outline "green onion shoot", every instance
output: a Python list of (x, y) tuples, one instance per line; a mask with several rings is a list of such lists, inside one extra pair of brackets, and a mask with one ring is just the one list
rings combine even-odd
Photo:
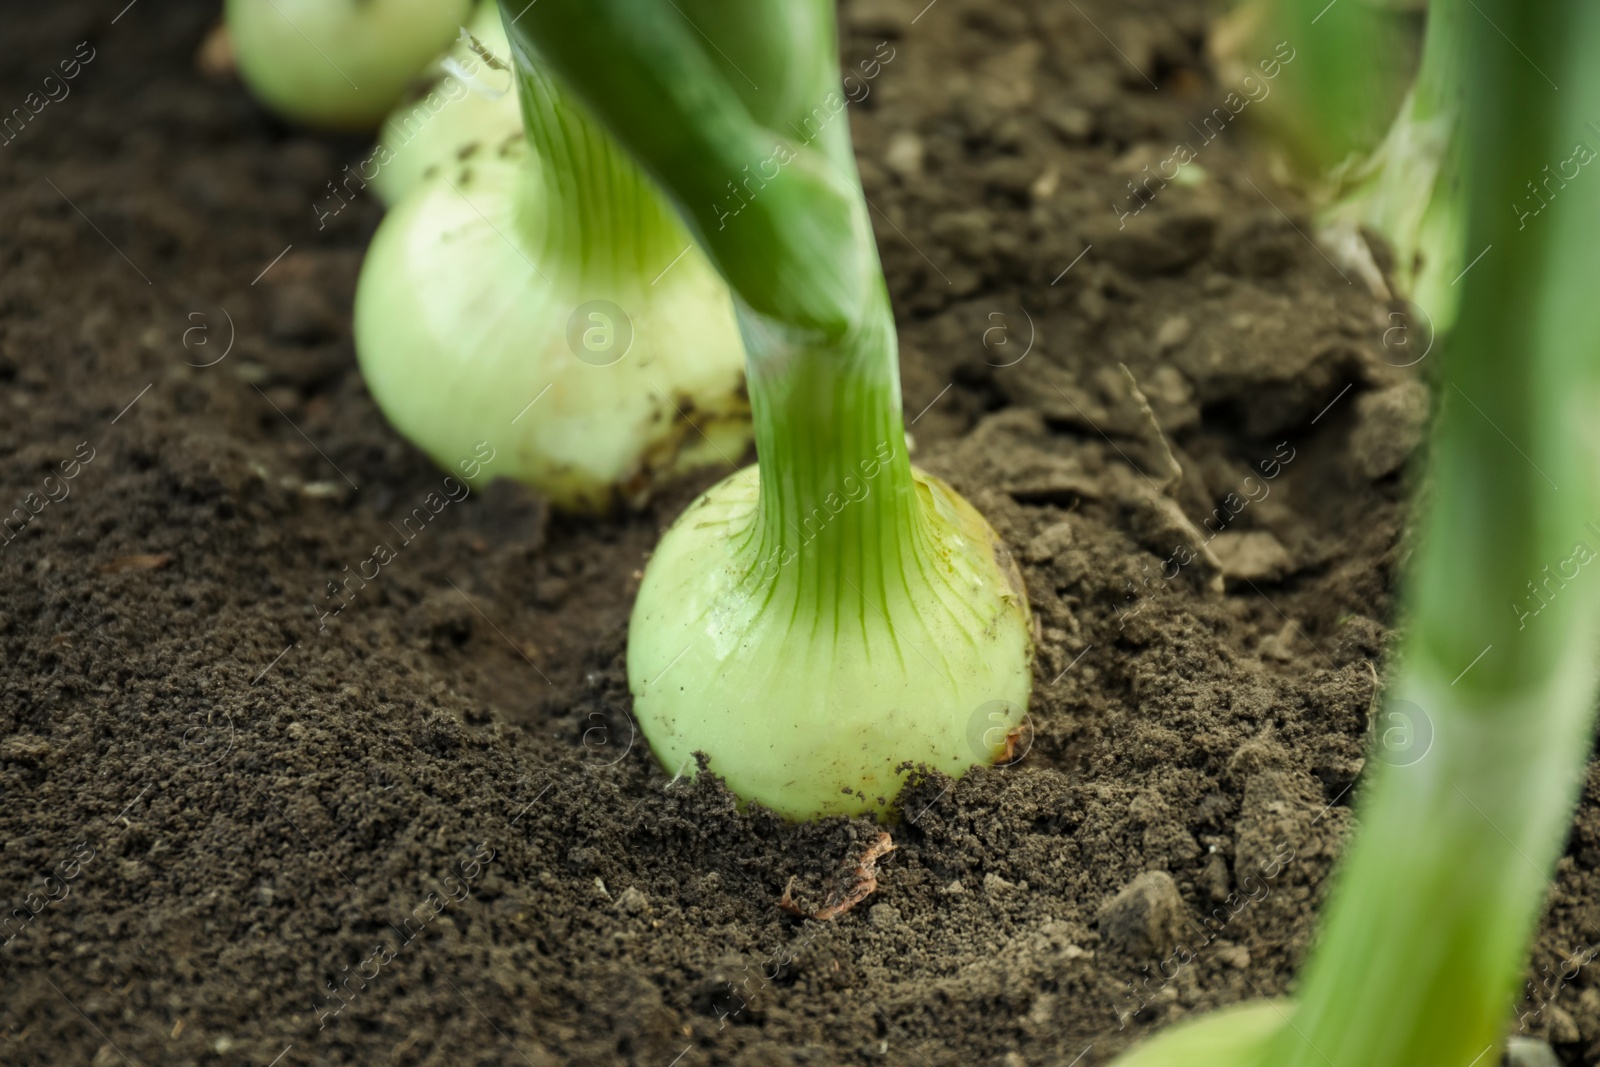
[(1417, 546), (1407, 580), (1401, 649), (1384, 706), (1431, 723), (1432, 745), (1423, 758), (1389, 763), (1373, 758), (1358, 801), (1359, 827), (1346, 849), (1320, 933), (1293, 1001), (1258, 1001), (1178, 1025), (1116, 1061), (1121, 1067), (1451, 1067), (1495, 1063), (1590, 752), (1596, 700), (1597, 590), (1578, 568), (1593, 557), (1600, 496), (1593, 414), (1600, 406), (1600, 304), (1593, 295), (1600, 203), (1594, 189), (1558, 191), (1535, 218), (1526, 218), (1527, 184), (1595, 139), (1589, 107), (1600, 97), (1600, 8), (1586, 4), (1478, 0), (1452, 32), (1461, 78), (1462, 286), (1456, 327), (1443, 341), (1439, 406)]
[(693, 503), (663, 537), (646, 570), (629, 628), (628, 671), (637, 720), (668, 773), (693, 774), (698, 752), (738, 796), (797, 819), (888, 810), (910, 763), (956, 775), (999, 756), (1026, 709), (1031, 683), (1032, 631), (1019, 573), (988, 523), (947, 484), (910, 466), (904, 432), (894, 322), (853, 155), (840, 85), (832, 0), (771, 0), (724, 6), (705, 0), (546, 0), (527, 9), (508, 30), (520, 63), (553, 70), (669, 192), (735, 293), (744, 342), (759, 464), (732, 474)]
[(255, 96), (280, 116), (305, 125), (351, 131), (372, 129), (399, 100), (408, 82), (445, 48), (472, 12), (472, 0), (225, 0), (225, 20), (241, 77)]

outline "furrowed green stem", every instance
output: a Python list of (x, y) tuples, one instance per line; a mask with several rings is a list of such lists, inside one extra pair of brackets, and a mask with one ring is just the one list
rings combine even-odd
[(1421, 59), (1410, 101), (1413, 121), (1424, 122), (1441, 113), (1453, 112), (1460, 107), (1465, 39), (1466, 0), (1429, 0)]
[[(751, 530), (761, 560), (778, 559), (798, 580), (809, 581), (812, 569), (836, 570), (863, 588), (881, 588), (886, 568), (896, 568), (910, 551), (901, 541), (912, 533), (919, 514), (906, 450), (892, 322), (885, 295), (876, 316), (834, 346), (784, 355), (774, 350), (781, 342), (768, 336), (764, 358), (750, 360), (750, 386), (762, 487), (759, 520)], [(751, 316), (746, 316), (746, 334), (751, 333)]]
[[(811, 0), (752, 0), (732, 5), (723, 0), (673, 0), (679, 12), (712, 45), (708, 53), (730, 88), (737, 93), (752, 118), (771, 130), (789, 129), (801, 124), (823, 94), (838, 84), (833, 6)], [(826, 138), (826, 149), (841, 163), (852, 164), (848, 132), (841, 128)]]
[[(814, 103), (785, 106), (785, 124), (767, 126), (745, 104), (744, 94), (760, 93), (760, 85), (736, 89), (718, 63), (730, 50), (703, 35), (721, 33), (720, 23), (702, 21), (696, 26), (667, 0), (541, 0), (507, 28), (515, 51), (533, 53), (574, 87), (613, 134), (667, 190), (746, 307), (788, 328), (836, 342), (870, 314), (873, 289), (882, 282), (871, 230), (850, 157), (847, 122), (841, 117), (810, 128), (798, 122), (837, 90), (831, 15), (821, 0), (803, 0), (828, 32), (814, 34), (818, 55), (790, 55), (787, 63), (800, 74), (775, 73), (786, 93)], [(598, 62), (594, 43), (603, 42), (608, 53)]]
[(1592, 427), (1600, 383), (1600, 308), (1592, 297), (1600, 207), (1595, 189), (1572, 189), (1523, 227), (1515, 208), (1545, 164), (1570, 157), (1574, 140), (1589, 140), (1581, 103), (1598, 99), (1591, 58), (1600, 42), (1600, 19), (1589, 5), (1480, 0), (1482, 18), (1465, 19), (1465, 154), (1468, 191), (1467, 261), (1460, 323), (1448, 340), (1430, 500), (1410, 590), (1406, 641), (1393, 697), (1414, 702), (1433, 723), (1433, 750), (1411, 766), (1379, 766), (1294, 1015), (1266, 1062), (1276, 1065), (1466, 1065), (1493, 1047), (1505, 1029), (1528, 942), (1569, 817), (1586, 755), (1595, 699), (1596, 578), (1587, 572), (1557, 580), (1534, 619), (1519, 608), (1548, 565), (1573, 559), (1575, 544), (1600, 545), (1588, 524), (1600, 519)]
[(1395, 114), (1404, 90), (1401, 51), (1396, 47), (1393, 14), (1374, 3), (1318, 0), (1283, 0), (1273, 5), (1271, 40), (1285, 39), (1297, 52), (1297, 62), (1285, 68), (1282, 90), (1295, 100), (1284, 135), (1288, 146), (1314, 175), (1323, 173), (1353, 156), (1363, 156), (1381, 141)]
[[(536, 197), (534, 224), (544, 228), (546, 254), (556, 269), (568, 265), (579, 278), (607, 280), (632, 277), (647, 280), (681, 251), (688, 237), (676, 213), (647, 175), (605, 133), (581, 102), (570, 98), (546, 73), (512, 57), (524, 126), (542, 182), (528, 191)], [(562, 210), (550, 211), (548, 203), (562, 204)]]
[[(543, 0), (510, 28), (514, 49), (526, 49), (570, 81), (625, 144), (673, 195), (739, 297), (763, 485), (759, 540), (764, 558), (813, 545), (804, 524), (840, 495), (886, 445), (893, 457), (879, 476), (883, 488), (842, 522), (829, 523), (821, 544), (845, 543), (884, 522), (901, 522), (911, 510), (912, 482), (903, 440), (894, 325), (849, 145), (847, 118), (820, 107), (837, 89), (831, 7), (817, 0), (754, 3), (724, 12), (720, 5), (649, 0)], [(605, 41), (612, 61), (597, 65), (577, 43)]]
[(1427, 313), (1436, 335), (1447, 334), (1454, 324), (1461, 294), (1455, 282), (1463, 266), (1461, 232), (1463, 225), (1463, 152), (1460, 125), (1465, 56), (1464, 24), (1469, 15), (1464, 0), (1431, 0), (1421, 62), (1402, 127), (1392, 131), (1384, 149), (1400, 154), (1401, 160), (1388, 161), (1367, 222), (1393, 244), (1395, 285)]
[[(1327, 175), (1329, 203), (1318, 212), (1318, 237), (1380, 289), (1386, 281), (1394, 295), (1408, 298), (1422, 311), (1418, 319), (1436, 335), (1447, 334), (1454, 323), (1462, 289), (1453, 283), (1465, 265), (1461, 257), (1463, 214), (1460, 124), (1465, 19), (1479, 15), (1468, 10), (1466, 0), (1433, 0), (1429, 6), (1421, 61), (1415, 82), (1382, 142), (1367, 157), (1352, 156)], [(1391, 257), (1388, 278), (1380, 278), (1364, 232), (1380, 234), (1388, 244)]]

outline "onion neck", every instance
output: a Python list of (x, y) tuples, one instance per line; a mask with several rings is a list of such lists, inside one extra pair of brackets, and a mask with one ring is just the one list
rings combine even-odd
[(905, 443), (894, 331), (886, 294), (880, 293), (861, 323), (836, 340), (792, 340), (792, 333), (745, 309), (741, 316), (749, 355), (748, 372), (760, 472), (758, 517), (746, 542), (767, 574), (789, 576), (808, 586), (825, 577), (843, 596), (883, 588), (888, 575), (901, 572), (914, 547), (920, 512)]
[[(535, 4), (506, 24), (521, 75), (522, 101), (530, 136), (546, 164), (553, 194), (588, 204), (593, 197), (626, 201), (626, 194), (578, 187), (567, 168), (613, 181), (641, 181), (633, 164), (609, 160), (619, 143), (661, 183), (734, 293), (744, 339), (760, 475), (760, 496), (754, 520), (733, 546), (751, 575), (835, 589), (865, 614), (860, 595), (889, 588), (892, 576), (932, 572), (930, 529), (906, 453), (893, 319), (871, 223), (850, 147), (848, 119), (826, 122), (818, 135), (795, 143), (790, 122), (840, 99), (832, 0), (749, 0), (750, 9), (692, 21), (677, 5), (611, 0), (578, 3)], [(740, 72), (718, 65), (730, 55), (769, 57), (761, 90), (734, 87)], [(630, 223), (616, 221), (605, 203), (578, 212), (587, 222), (626, 236)], [(561, 98), (568, 85), (583, 97), (585, 123), (575, 126), (576, 104)], [(665, 264), (688, 241), (660, 251)], [(595, 42), (606, 42), (603, 63), (594, 54)], [(604, 119), (603, 136), (591, 113)]]
[(633, 163), (576, 100), (565, 94), (545, 73), (517, 61), (516, 78), (524, 125), (540, 180), (529, 185), (534, 225), (544, 233), (540, 256), (577, 282), (580, 289), (632, 281), (645, 289), (691, 241), (675, 213), (649, 178)]

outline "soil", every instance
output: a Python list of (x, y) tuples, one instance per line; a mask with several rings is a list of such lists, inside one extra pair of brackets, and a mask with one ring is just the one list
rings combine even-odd
[[(1018, 551), (1042, 633), (1030, 725), (1012, 763), (954, 780), (915, 774), (889, 817), (795, 825), (736, 804), (711, 774), (671, 778), (633, 734), (624, 670), (625, 626), (642, 567), (662, 528), (724, 469), (675, 485), (647, 510), (592, 523), (553, 516), (535, 495), (505, 483), (444, 508), (372, 582), (329, 596), (444, 476), (388, 427), (363, 386), (350, 344), (350, 295), (381, 206), (365, 194), (319, 225), (330, 188), (369, 146), (286, 128), (194, 63), (215, 3), (37, 4), (5, 12), (0, 105), (19, 105), (86, 40), (94, 58), (0, 153), (0, 361), (3, 506), (27, 505), (22, 533), (0, 535), (0, 904), (0, 1060), (7, 1064), (739, 1064), (1104, 1064), (1141, 1035), (1205, 1008), (1292, 991), (1359, 788), (1405, 544), (1409, 467), (1427, 410), (1425, 339), (1317, 251), (1302, 202), (1274, 179), (1245, 116), (1209, 139), (1194, 125), (1229, 93), (1205, 61), (1206, 9), (1192, 2), (849, 2), (841, 14), (852, 126), (901, 330), (905, 405), (920, 462), (970, 496)], [(1533, 957), (1536, 978), (1600, 933), (1600, 779), (1592, 777)], [(1600, 986), (1582, 969), (1564, 988), (1520, 1009), (1568, 1063), (1596, 1063)], [(839, 899), (882, 829), (893, 837), (865, 901), (825, 924), (778, 907)], [(1149, 181), (1179, 141), (1195, 150), (1184, 181)], [(1118, 364), (1125, 364), (1171, 447), (1170, 459)], [(1167, 978), (1179, 942), (1196, 956)]]

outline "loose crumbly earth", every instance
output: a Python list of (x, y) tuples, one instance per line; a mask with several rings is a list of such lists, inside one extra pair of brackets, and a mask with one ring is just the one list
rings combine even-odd
[[(12, 916), (0, 952), (0, 1060), (7, 1064), (740, 1064), (1104, 1064), (1139, 1036), (1204, 1008), (1291, 991), (1360, 786), (1371, 705), (1405, 550), (1406, 460), (1420, 440), (1429, 368), (1377, 301), (1316, 251), (1298, 198), (1272, 179), (1242, 117), (1207, 143), (1192, 125), (1227, 96), (1204, 60), (1205, 12), (1198, 3), (1046, 2), (852, 0), (842, 13), (853, 131), (901, 327), (905, 406), (922, 463), (971, 497), (1018, 550), (1042, 630), (1031, 729), (1011, 767), (916, 781), (904, 792), (872, 896), (831, 924), (803, 920), (776, 906), (787, 886), (810, 909), (840, 894), (880, 828), (868, 819), (797, 826), (737, 806), (710, 775), (672, 780), (632, 734), (623, 666), (626, 615), (658, 533), (720, 470), (670, 490), (648, 511), (596, 523), (564, 520), (509, 485), (445, 505), (408, 544), (397, 529), (444, 476), (388, 427), (366, 393), (350, 347), (350, 294), (380, 207), (366, 194), (317, 225), (335, 182), (368, 146), (287, 129), (194, 66), (215, 3), (29, 5), (1, 15), (0, 106), (19, 106), (85, 40), (94, 56), (0, 153), (0, 478), (6, 511), (32, 494), (38, 512), (0, 550), (0, 898)], [(1592, 778), (1533, 958), (1540, 980), (1600, 932), (1600, 779)], [(1595, 1063), (1600, 987), (1588, 969), (1520, 1009), (1569, 1063)], [(1183, 141), (1198, 158), (1135, 216), (1128, 186)], [(335, 615), (327, 584), (357, 570), (381, 541), (397, 555)], [(1168, 495), (1169, 464), (1117, 363), (1138, 382), (1184, 473)], [(1213, 532), (1214, 562), (1192, 551), (1184, 518)], [(1197, 957), (1169, 977), (1179, 940)]]

